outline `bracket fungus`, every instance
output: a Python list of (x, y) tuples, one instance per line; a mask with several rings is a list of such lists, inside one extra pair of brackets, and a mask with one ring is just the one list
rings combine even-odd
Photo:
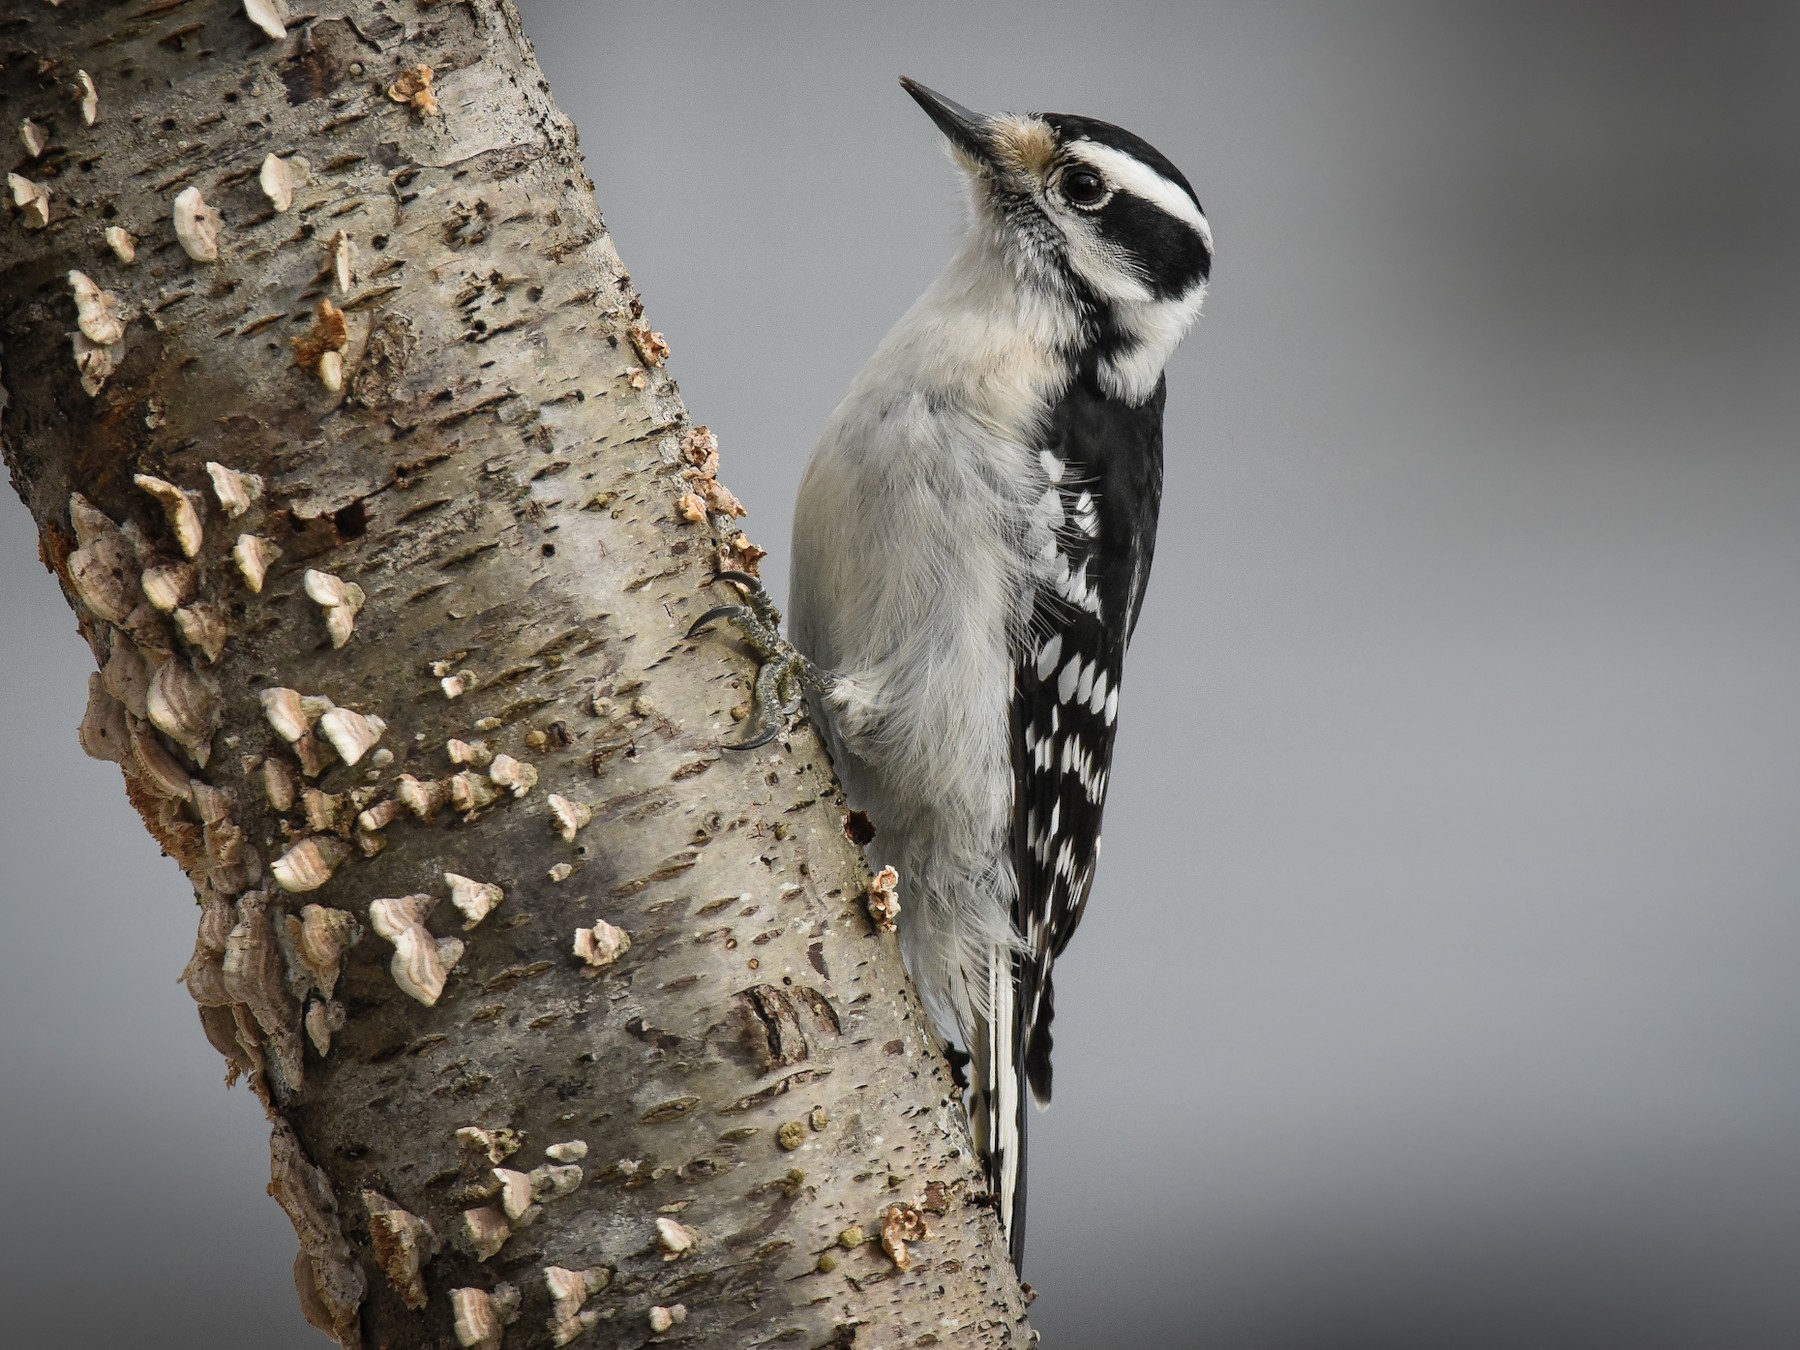
[(84, 125), (91, 127), (97, 123), (99, 115), (99, 100), (96, 86), (91, 76), (84, 68), (76, 72), (76, 90), (81, 114)]
[(658, 1216), (655, 1221), (658, 1243), (663, 1249), (665, 1261), (677, 1260), (689, 1253), (697, 1245), (700, 1236), (698, 1232), (675, 1219), (665, 1216)]
[(463, 929), (472, 931), (504, 898), (503, 888), (491, 883), (483, 883), (455, 873), (445, 873), (444, 878), (450, 889), (450, 901), (464, 916)]
[(127, 265), (135, 263), (137, 239), (127, 229), (115, 225), (106, 227), (103, 233), (105, 242), (120, 262)]
[(457, 938), (434, 938), (424, 926), (424, 920), (436, 903), (435, 897), (420, 894), (403, 897), (375, 899), (370, 905), (369, 916), (374, 930), (396, 948), (390, 963), (390, 973), (402, 990), (425, 1006), (433, 1006), (441, 995), (450, 969), (464, 952), (464, 944)]
[(547, 799), (558, 831), (565, 842), (573, 843), (579, 831), (592, 821), (592, 809), (585, 804), (574, 801), (559, 794), (551, 793)]
[(271, 687), (259, 691), (259, 697), (270, 725), (282, 739), (292, 743), (301, 741), (321, 715), (335, 706), (329, 699), (322, 696), (306, 696), (293, 689), (284, 687)]
[(570, 1163), (579, 1161), (585, 1158), (589, 1152), (587, 1142), (580, 1140), (571, 1140), (550, 1145), (545, 1150), (546, 1156), (557, 1162)]
[(223, 608), (211, 602), (203, 601), (178, 608), (173, 615), (178, 631), (185, 642), (204, 656), (208, 664), (215, 663), (222, 654), (229, 637), (229, 630)]
[(314, 325), (307, 333), (292, 340), (296, 363), (303, 369), (315, 372), (331, 393), (342, 392), (344, 368), (342, 354), (349, 344), (348, 325), (344, 313), (327, 298), (322, 298), (315, 311)]
[(303, 893), (318, 889), (328, 881), (338, 866), (349, 857), (349, 847), (334, 837), (316, 835), (303, 838), (271, 864), (271, 872), (278, 885), (290, 893)]
[(172, 613), (195, 598), (198, 590), (198, 576), (195, 568), (186, 562), (153, 566), (145, 570), (139, 581), (145, 597), (154, 608), (165, 613)]
[(628, 327), (627, 334), (628, 340), (646, 367), (661, 367), (670, 355), (670, 347), (662, 333), (652, 331), (642, 325), (633, 324)]
[(867, 910), (878, 932), (896, 932), (900, 906), (898, 895), (898, 875), (896, 869), (890, 865), (882, 868), (872, 880), (867, 896)]
[(240, 472), (215, 461), (206, 461), (205, 467), (220, 505), (228, 517), (235, 518), (244, 514), (261, 497), (265, 487), (264, 480), (258, 475)]
[(183, 554), (189, 558), (195, 557), (201, 549), (204, 536), (200, 515), (192, 498), (184, 490), (163, 479), (150, 475), (140, 473), (133, 476), (134, 484), (158, 500), (162, 506), (169, 525)]
[(909, 1204), (893, 1204), (884, 1213), (880, 1233), (881, 1246), (898, 1269), (905, 1270), (910, 1268), (911, 1260), (908, 1244), (934, 1236), (926, 1225), (923, 1214), (916, 1206)]
[(8, 173), (8, 183), (15, 207), (19, 210), (27, 228), (43, 228), (48, 225), (50, 217), (50, 195), (49, 190), (17, 173)]
[(260, 186), (277, 213), (285, 213), (292, 207), (296, 191), (311, 180), (311, 165), (305, 158), (298, 156), (282, 157), (271, 153), (266, 155), (260, 170), (259, 179)]
[(360, 586), (345, 581), (333, 574), (316, 569), (307, 569), (303, 579), (306, 593), (323, 611), (328, 634), (334, 649), (343, 647), (353, 634), (357, 616), (365, 602), (365, 594)]
[(501, 1318), (489, 1293), (478, 1288), (464, 1287), (451, 1290), (454, 1330), (458, 1344), (466, 1350), (502, 1350), (504, 1332)]
[(329, 244), (330, 268), (340, 293), (346, 295), (350, 293), (353, 283), (353, 268), (354, 246), (349, 233), (340, 230), (334, 234)]
[(552, 1314), (547, 1324), (554, 1346), (560, 1347), (569, 1344), (599, 1321), (597, 1312), (582, 1312), (582, 1306), (588, 1297), (606, 1288), (611, 1283), (611, 1272), (606, 1267), (598, 1266), (579, 1271), (557, 1266), (546, 1266), (544, 1270), (547, 1289), (552, 1301)]
[(441, 780), (421, 780), (410, 774), (402, 773), (395, 788), (395, 797), (419, 820), (428, 822), (445, 806), (449, 804), (451, 795), (448, 783)]
[(501, 791), (486, 777), (464, 770), (444, 780), (449, 792), (449, 801), (453, 808), (468, 817), (499, 800)]
[(118, 297), (102, 288), (85, 273), (72, 269), (66, 274), (76, 302), (79, 329), (90, 341), (103, 346), (118, 343), (124, 337), (125, 321), (118, 313), (119, 305)]
[(346, 765), (355, 765), (379, 741), (387, 726), (385, 720), (373, 714), (361, 714), (345, 708), (333, 707), (323, 712), (318, 721), (319, 731), (332, 745)]
[(494, 1167), (491, 1174), (500, 1185), (501, 1206), (508, 1221), (520, 1227), (528, 1226), (541, 1216), (542, 1208), (536, 1201), (532, 1180), (528, 1174), (504, 1167)]
[(576, 929), (573, 944), (573, 954), (587, 965), (592, 973), (613, 964), (631, 947), (630, 937), (625, 931), (602, 920), (597, 920), (593, 927)]
[(42, 155), (48, 144), (48, 133), (46, 127), (28, 118), (22, 121), (20, 131), (21, 139), (25, 146), (29, 157), (37, 158)]
[(154, 726), (180, 744), (199, 767), (204, 767), (209, 759), (212, 734), (218, 723), (219, 711), (217, 694), (209, 679), (202, 676), (183, 660), (173, 658), (163, 662), (151, 676), (146, 703), (149, 719)]
[[(136, 555), (122, 530), (77, 492), (70, 497), (70, 513), (79, 546), (67, 556), (66, 575), (81, 604), (95, 616), (115, 624), (124, 622), (138, 605), (141, 589), (135, 573)], [(129, 642), (114, 642), (114, 659), (133, 661), (138, 669), (143, 662)], [(134, 700), (125, 698), (122, 689), (113, 693), (142, 715)]]
[(280, 548), (268, 540), (256, 535), (246, 533), (239, 536), (232, 550), (232, 557), (244, 579), (247, 588), (254, 594), (260, 594), (269, 568), (281, 553)]
[(501, 1208), (492, 1205), (463, 1211), (463, 1219), (465, 1236), (478, 1261), (484, 1262), (497, 1254), (512, 1235), (512, 1230)]
[(190, 259), (201, 262), (215, 262), (219, 256), (218, 241), (223, 222), (220, 214), (206, 203), (199, 187), (189, 186), (181, 191), (174, 200), (173, 217), (176, 236)]
[(280, 41), (287, 37), (285, 23), (288, 16), (285, 0), (243, 0), (243, 10), (247, 18), (273, 40)]
[(677, 1303), (669, 1306), (654, 1305), (648, 1310), (647, 1321), (652, 1332), (659, 1335), (668, 1331), (675, 1325), (686, 1322), (687, 1310), (684, 1304)]
[(538, 772), (535, 767), (521, 762), (505, 754), (495, 756), (488, 771), (489, 778), (497, 786), (510, 791), (515, 798), (526, 796), (538, 781)]
[(364, 1189), (361, 1196), (369, 1219), (370, 1236), (376, 1263), (408, 1308), (418, 1312), (426, 1307), (427, 1297), (422, 1276), (422, 1267), (435, 1254), (438, 1245), (436, 1235), (429, 1224), (376, 1191)]
[(499, 1127), (492, 1129), (474, 1126), (467, 1126), (456, 1129), (455, 1136), (458, 1142), (471, 1149), (482, 1153), (492, 1165), (497, 1165), (518, 1151), (524, 1141), (524, 1136), (510, 1127)]
[(333, 997), (345, 954), (361, 940), (363, 930), (354, 913), (316, 904), (305, 904), (297, 918), (289, 915), (286, 921), (290, 943), (306, 973), (309, 981), (327, 1000)]
[(441, 111), (431, 88), (434, 78), (433, 68), (425, 63), (404, 69), (387, 90), (388, 97), (396, 102), (409, 105), (420, 115), (435, 115)]

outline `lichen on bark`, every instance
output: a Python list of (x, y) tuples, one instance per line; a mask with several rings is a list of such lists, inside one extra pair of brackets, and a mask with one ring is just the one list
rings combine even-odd
[[(329, 12), (260, 23), (239, 3), (66, 1), (9, 19), (0, 89), (45, 142), (0, 239), (0, 430), (9, 467), (97, 658), (82, 746), (121, 765), (130, 799), (197, 888), (199, 931), (186, 978), (206, 1034), (267, 1106), (273, 1131), (271, 1191), (296, 1224), (301, 1306), (344, 1345), (425, 1346), (496, 1335), (502, 1344), (851, 1344), (1026, 1343), (1021, 1293), (982, 1197), (953, 1091), (887, 936), (862, 904), (869, 878), (822, 750), (804, 725), (756, 755), (721, 753), (749, 671), (725, 643), (684, 640), (720, 566), (755, 563), (710, 433), (690, 425), (656, 334), (600, 221), (577, 152), (508, 6), (497, 1), (345, 0)], [(846, 1230), (877, 1231), (896, 1203), (931, 1213), (902, 1270), (878, 1242), (843, 1245)]]

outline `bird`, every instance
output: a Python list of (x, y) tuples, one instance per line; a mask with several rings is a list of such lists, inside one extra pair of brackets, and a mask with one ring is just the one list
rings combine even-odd
[(1182, 171), (1141, 137), (1100, 119), (1066, 114), (978, 114), (907, 77), (900, 83), (939, 127), (967, 185), (969, 227), (947, 268), (890, 330), (827, 422), (803, 478), (795, 508), (787, 640), (776, 607), (743, 575), (752, 603), (709, 610), (693, 627), (731, 618), (763, 656), (748, 746), (766, 743), (804, 698), (848, 797), (875, 825), (869, 860), (899, 873), (901, 952), (935, 1029), (966, 1083), (967, 1120), (1014, 1261), (1022, 1270), (1025, 1224), (1025, 1101), (1050, 1102), (1054, 965), (1080, 922), (1095, 878), (1126, 652), (1145, 596), (1161, 499), (1165, 363), (1198, 316), (1211, 279), (1212, 230)]

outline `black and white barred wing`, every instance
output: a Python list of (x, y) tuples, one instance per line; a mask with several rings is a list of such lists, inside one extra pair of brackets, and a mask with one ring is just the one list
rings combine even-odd
[(1079, 923), (1093, 883), (1118, 713), (1122, 667), (1149, 573), (1161, 491), (1162, 386), (1142, 406), (1125, 405), (1080, 382), (1057, 410), (1042, 457), (1061, 520), (1049, 544), (1029, 640), (1019, 653), (1015, 674), (1013, 729), (1015, 804), (1013, 852), (1019, 886), (1014, 919), (1027, 948), (1016, 961), (1016, 1044), (1031, 1092), (1042, 1103), (1051, 1099), (1052, 967)]

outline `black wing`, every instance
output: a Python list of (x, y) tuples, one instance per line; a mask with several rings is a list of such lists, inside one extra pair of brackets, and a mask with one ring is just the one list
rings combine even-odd
[(1095, 873), (1125, 651), (1139, 613), (1151, 564), (1162, 486), (1163, 381), (1146, 402), (1135, 406), (1107, 397), (1090, 374), (1078, 375), (1054, 412), (1043, 447), (1046, 468), (1060, 480), (1065, 521), (1051, 574), (1068, 579), (1040, 591), (1029, 640), (1016, 665), (1012, 724), (1015, 795), (1013, 850), (1019, 886), (1014, 918), (1028, 948), (1016, 961), (1015, 1043), (1032, 1095), (1046, 1104), (1051, 1096), (1052, 967), (1080, 921)]

